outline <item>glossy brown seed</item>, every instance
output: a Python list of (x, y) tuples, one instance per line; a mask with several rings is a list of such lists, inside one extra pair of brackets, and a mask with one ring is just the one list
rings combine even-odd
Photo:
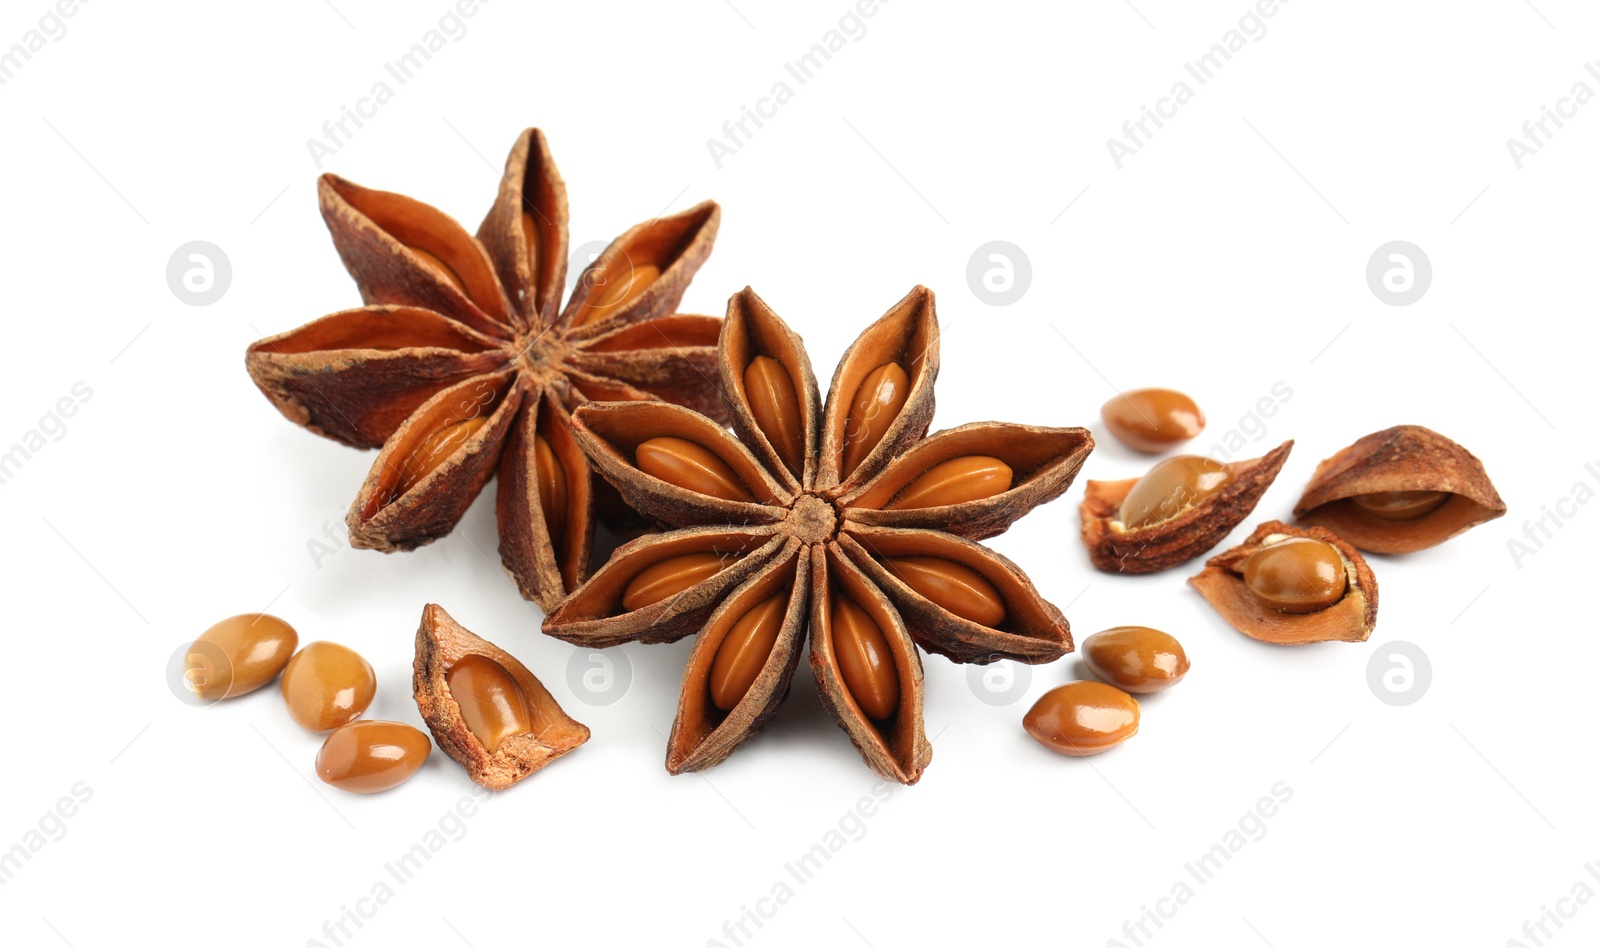
[(1296, 537), (1261, 547), (1246, 559), (1243, 572), (1245, 584), (1264, 604), (1281, 612), (1293, 614), (1316, 612), (1341, 601), (1347, 588), (1347, 575), (1344, 562), (1337, 549), (1328, 543), (1317, 539)]
[(540, 272), (540, 262), (542, 254), (541, 239), (541, 233), (536, 225), (532, 215), (529, 211), (525, 210), (521, 213), (522, 228), (527, 248), (527, 255), (529, 271), (537, 282)]
[(1204, 415), (1192, 398), (1182, 392), (1161, 388), (1148, 388), (1121, 393), (1102, 405), (1101, 416), (1107, 428), (1118, 440), (1134, 450), (1149, 453), (1161, 453), (1198, 435), (1205, 425)]
[(319, 778), (333, 787), (356, 793), (377, 793), (391, 788), (409, 779), (423, 764), (433, 748), (427, 734), (405, 724), (385, 721), (355, 721), (331, 732), (317, 755), (316, 768)]
[(899, 415), (909, 396), (909, 379), (904, 369), (897, 363), (887, 363), (867, 374), (852, 400), (843, 435), (844, 439), (841, 463), (841, 477), (847, 477), (881, 440), (889, 427)]
[(766, 356), (758, 356), (746, 367), (743, 378), (744, 389), (757, 424), (792, 473), (801, 474), (803, 470), (804, 440), (804, 423), (796, 390), (788, 373), (778, 361)]
[(899, 491), (884, 509), (904, 509), (923, 508), (962, 503), (991, 497), (1011, 489), (1013, 470), (999, 459), (987, 456), (970, 455), (950, 459), (932, 467)]
[(641, 443), (636, 450), (636, 462), (639, 469), (650, 475), (682, 488), (730, 501), (753, 501), (752, 495), (728, 465), (712, 452), (698, 444), (677, 437), (656, 437)]
[(831, 598), (830, 621), (833, 651), (847, 691), (867, 717), (879, 721), (887, 720), (898, 709), (900, 698), (899, 677), (887, 640), (877, 623), (856, 603), (835, 590)]
[(723, 555), (709, 552), (683, 554), (662, 560), (644, 569), (630, 581), (624, 591), (622, 599), (623, 609), (631, 612), (672, 597), (713, 576), (723, 568), (725, 560)]
[(1087, 756), (1100, 753), (1125, 741), (1138, 732), (1139, 706), (1134, 698), (1122, 690), (1100, 682), (1076, 681), (1058, 687), (1044, 694), (1024, 716), (1024, 728), (1036, 740), (1049, 749), (1068, 756)]
[(765, 600), (752, 608), (737, 620), (719, 645), (710, 671), (709, 686), (713, 703), (722, 711), (731, 711), (743, 697), (758, 676), (773, 648), (782, 625), (787, 604), (785, 595), (779, 594)]
[(1400, 521), (1417, 519), (1440, 507), (1450, 498), (1451, 494), (1445, 491), (1422, 490), (1418, 491), (1392, 491), (1358, 495), (1350, 498), (1350, 502), (1356, 507), (1377, 517), (1387, 520)]
[(242, 614), (220, 621), (209, 628), (190, 646), (185, 658), (185, 687), (200, 700), (211, 701), (240, 696), (264, 686), (282, 671), (294, 652), (298, 641), (297, 633), (287, 622), (267, 614)]
[(630, 266), (625, 262), (608, 269), (616, 272), (606, 273), (598, 269), (593, 272), (594, 285), (581, 313), (574, 319), (574, 325), (582, 325), (606, 318), (620, 310), (622, 306), (643, 294), (660, 275), (661, 271), (657, 266), (649, 264), (634, 264)]
[(494, 753), (506, 738), (533, 730), (533, 717), (525, 699), (513, 678), (500, 664), (485, 656), (470, 654), (459, 659), (447, 673), (447, 685), (468, 728), (489, 753)]
[(543, 436), (535, 435), (535, 470), (540, 508), (547, 526), (548, 532), (553, 541), (559, 542), (565, 535), (569, 501), (568, 482), (564, 468), (548, 441)]
[(413, 246), (408, 248), (415, 254), (432, 270), (462, 293), (467, 296), (467, 291), (464, 283), (456, 273), (441, 259), (435, 255), (418, 247)]
[(1091, 634), (1080, 646), (1085, 663), (1094, 675), (1125, 691), (1137, 694), (1154, 693), (1170, 687), (1183, 679), (1191, 667), (1185, 651), (1176, 638), (1160, 630), (1138, 626), (1122, 626)]
[(966, 565), (942, 558), (927, 556), (903, 556), (884, 559), (884, 563), (895, 576), (922, 596), (949, 612), (975, 623), (993, 628), (998, 626), (1006, 617), (1004, 601), (997, 590), (985, 577)]
[(363, 657), (348, 647), (333, 642), (317, 641), (307, 645), (293, 656), (284, 671), (281, 683), (281, 692), (290, 716), (301, 726), (313, 731), (324, 731), (339, 727), (356, 719), (368, 708), (375, 694), (376, 683), (373, 669)]
[(393, 496), (397, 498), (408, 492), (443, 463), (446, 459), (471, 438), (485, 423), (487, 419), (480, 416), (445, 426), (429, 434), (403, 463)]
[(1184, 455), (1167, 459), (1158, 463), (1136, 483), (1123, 501), (1119, 513), (1119, 520), (1130, 530), (1148, 527), (1177, 516), (1220, 491), (1228, 482), (1231, 476), (1227, 465), (1203, 456)]

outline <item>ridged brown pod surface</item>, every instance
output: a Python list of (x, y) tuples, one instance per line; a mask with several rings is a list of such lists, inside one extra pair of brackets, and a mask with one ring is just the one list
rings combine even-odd
[(389, 552), (414, 549), (449, 533), (487, 482), (496, 476), (501, 558), (524, 596), (551, 610), (589, 571), (595, 515), (623, 509), (607, 485), (595, 478), (571, 435), (571, 411), (589, 401), (666, 399), (726, 420), (715, 378), (715, 349), (720, 319), (673, 313), (688, 284), (711, 250), (721, 211), (710, 202), (638, 225), (617, 238), (581, 275), (564, 309), (561, 304), (569, 251), (566, 190), (543, 135), (530, 128), (511, 149), (498, 197), (475, 237), (445, 213), (403, 195), (369, 189), (329, 174), (318, 181), (322, 212), (338, 252), (367, 303), (251, 344), (245, 362), (254, 382), (287, 419), (351, 447), (382, 448), (346, 518), (352, 546)]
[[(1305, 529), (1273, 520), (1261, 524), (1244, 543), (1208, 559), (1205, 569), (1188, 580), (1232, 627), (1254, 639), (1275, 644), (1305, 644), (1325, 641), (1366, 642), (1376, 623), (1379, 591), (1374, 574), (1360, 552), (1339, 536), (1318, 526)], [(1336, 602), (1314, 611), (1291, 613), (1275, 608), (1247, 583), (1246, 567), (1253, 555), (1283, 542), (1306, 539), (1320, 541), (1335, 549), (1343, 567), (1344, 591)]]
[(1328, 528), (1364, 551), (1388, 554), (1407, 553), (1435, 546), (1477, 525), (1504, 515), (1507, 507), (1489, 479), (1481, 461), (1457, 443), (1427, 428), (1404, 424), (1371, 434), (1319, 463), (1294, 512), (1298, 521)]
[(515, 657), (459, 625), (441, 606), (430, 604), (424, 608), (416, 639), (413, 679), (414, 696), (419, 710), (441, 749), (464, 768), (475, 783), (493, 790), (504, 790), (589, 740), (589, 728), (567, 716), (540, 681)]
[(928, 436), (939, 351), (933, 293), (919, 286), (861, 334), (838, 365), (825, 403), (800, 338), (749, 288), (732, 297), (719, 344), (719, 365), (735, 435), (699, 413), (659, 403), (589, 404), (575, 414), (574, 433), (591, 463), (637, 509), (678, 529), (630, 542), (545, 620), (546, 633), (584, 646), (669, 641), (699, 632), (685, 670), (666, 766), (673, 774), (713, 766), (759, 730), (785, 698), (802, 656), (807, 656), (824, 705), (875, 772), (896, 782), (915, 783), (932, 756), (922, 722), (922, 667), (917, 645), (962, 662), (1051, 661), (1072, 649), (1068, 624), (1014, 563), (976, 543), (1065, 491), (1094, 444), (1087, 431), (991, 423), (969, 425)]
[[(1142, 527), (1130, 528), (1121, 521), (1121, 507), (1142, 478), (1113, 481), (1087, 480), (1084, 499), (1080, 506), (1081, 536), (1093, 565), (1104, 572), (1147, 573), (1164, 570), (1196, 558), (1213, 547), (1250, 514), (1281, 469), (1293, 445), (1293, 440), (1284, 442), (1262, 457), (1215, 465), (1227, 471), (1227, 480), (1213, 493), (1169, 517)], [(1173, 458), (1163, 464), (1185, 459)]]

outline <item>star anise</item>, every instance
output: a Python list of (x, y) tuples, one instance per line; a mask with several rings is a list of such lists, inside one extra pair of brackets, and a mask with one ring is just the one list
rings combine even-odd
[(928, 436), (940, 345), (933, 293), (919, 286), (859, 336), (837, 367), (825, 405), (801, 339), (748, 287), (731, 300), (718, 345), (719, 369), (737, 439), (710, 417), (663, 403), (589, 404), (575, 412), (574, 435), (594, 466), (637, 510), (679, 529), (634, 540), (623, 547), (544, 622), (547, 634), (594, 648), (628, 641), (667, 642), (700, 632), (688, 661), (665, 763), (672, 773), (712, 767), (761, 727), (786, 696), (809, 628), (809, 658), (824, 704), (877, 774), (900, 782), (915, 783), (932, 755), (922, 722), (922, 666), (915, 644), (959, 662), (1049, 662), (1073, 649), (1067, 621), (1011, 561), (977, 543), (1065, 491), (1094, 445), (1086, 429), (973, 423)]
[(325, 175), (319, 180), (320, 207), (337, 249), (368, 305), (334, 314), (249, 346), (246, 361), (252, 379), (288, 419), (348, 446), (382, 448), (347, 516), (351, 545), (390, 552), (415, 548), (449, 533), (487, 481), (498, 472), (497, 510), (501, 557), (525, 596), (550, 609), (588, 574), (596, 505), (610, 489), (592, 475), (572, 435), (570, 410), (587, 401), (668, 399), (725, 418), (714, 378), (718, 317), (673, 314), (691, 278), (711, 251), (721, 212), (713, 202), (635, 226), (611, 243), (582, 274), (564, 309), (560, 306), (568, 255), (567, 194), (542, 132), (530, 128), (512, 148), (498, 195), (475, 238), (447, 214), (415, 200)]

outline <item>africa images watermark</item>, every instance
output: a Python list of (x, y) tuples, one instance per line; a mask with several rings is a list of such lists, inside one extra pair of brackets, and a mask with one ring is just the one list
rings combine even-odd
[[(1522, 141), (1514, 137), (1506, 139), (1506, 148), (1518, 172), (1523, 169), (1525, 160), (1539, 153), (1554, 140), (1555, 132), (1565, 127), (1565, 120), (1576, 118), (1579, 109), (1595, 99), (1595, 91), (1586, 80), (1580, 79), (1570, 86), (1569, 93), (1556, 100), (1554, 108), (1540, 104), (1540, 117), (1522, 123)], [(1586, 62), (1583, 67), (1595, 80), (1600, 81), (1600, 63)]]
[[(1540, 913), (1535, 919), (1524, 922), (1518, 937), (1508, 938), (1505, 948), (1544, 948), (1560, 933), (1561, 929), (1595, 898), (1597, 892), (1588, 879), (1580, 877), (1569, 886), (1568, 894), (1555, 900), (1554, 906), (1546, 904), (1540, 905)], [(1591, 862), (1584, 865), (1583, 869), (1591, 879), (1600, 881), (1600, 864)]]
[(39, 18), (36, 25), (25, 32), (19, 41), (0, 52), (0, 86), (6, 85), (39, 53), (45, 49), (49, 43), (61, 41), (69, 33), (66, 21), (77, 15), (79, 5), (89, 0), (55, 0)]
[(0, 853), (0, 887), (10, 884), (23, 867), (49, 844), (63, 840), (68, 832), (67, 821), (76, 816), (81, 806), (92, 800), (95, 790), (85, 782), (79, 781), (72, 785), (68, 795), (63, 795), (37, 819), (36, 825), (24, 832), (19, 841)]
[[(408, 84), (432, 59), (452, 42), (458, 42), (468, 34), (466, 20), (476, 16), (480, 6), (490, 0), (457, 0), (439, 18), (436, 26), (427, 30), (418, 41), (392, 61), (383, 63), (383, 69), (400, 87)], [(331, 157), (352, 141), (356, 132), (365, 126), (365, 122), (376, 117), (380, 109), (394, 98), (396, 89), (387, 80), (381, 78), (373, 83), (367, 94), (356, 99), (353, 107), (341, 104), (339, 117), (322, 123), (322, 139), (308, 138), (306, 147), (318, 170), (322, 170), (325, 159)]]
[[(866, 21), (877, 14), (879, 5), (890, 0), (859, 0), (839, 17), (836, 26), (827, 30), (820, 40), (793, 61), (784, 63), (784, 71), (802, 87), (811, 81), (837, 53), (841, 52), (850, 42), (859, 41), (868, 34)], [(782, 78), (773, 83), (767, 94), (757, 99), (753, 107), (740, 104), (740, 117), (722, 123), (723, 139), (707, 138), (706, 146), (716, 170), (721, 170), (725, 159), (734, 155), (752, 141), (756, 131), (764, 126), (764, 121), (776, 117), (779, 109), (793, 99), (796, 89)]]
[(1541, 505), (1541, 515), (1536, 519), (1523, 522), (1522, 536), (1507, 538), (1506, 547), (1517, 569), (1522, 569), (1526, 560), (1537, 555), (1580, 510), (1596, 496), (1596, 489), (1589, 481), (1600, 484), (1600, 463), (1592, 462), (1584, 464), (1584, 472), (1589, 480), (1576, 480), (1566, 495), (1549, 504)]
[[(1184, 62), (1182, 69), (1202, 87), (1214, 79), (1229, 62), (1252, 42), (1258, 42), (1268, 34), (1266, 21), (1279, 13), (1279, 6), (1290, 0), (1259, 0), (1239, 17), (1236, 27), (1228, 29), (1218, 41), (1192, 62)], [(1165, 121), (1177, 117), (1180, 108), (1193, 100), (1195, 90), (1186, 79), (1178, 79), (1170, 88), (1167, 95), (1157, 99), (1153, 108), (1140, 104), (1140, 117), (1122, 124), (1123, 139), (1107, 138), (1106, 148), (1117, 170), (1123, 170), (1125, 159), (1133, 157), (1153, 140), (1156, 132), (1165, 126)]]
[(52, 442), (59, 442), (67, 436), (69, 429), (66, 419), (73, 417), (82, 405), (90, 400), (94, 392), (85, 381), (77, 381), (71, 387), (68, 394), (59, 398), (39, 420), (36, 426), (24, 432), (17, 442), (8, 449), (0, 449), (0, 487), (8, 484), (15, 478), (25, 464)]

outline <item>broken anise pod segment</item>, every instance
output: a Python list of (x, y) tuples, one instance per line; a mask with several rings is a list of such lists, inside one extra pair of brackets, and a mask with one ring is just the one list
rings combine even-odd
[(1079, 757), (1099, 754), (1126, 741), (1138, 732), (1140, 709), (1137, 700), (1120, 689), (1096, 681), (1075, 681), (1059, 686), (1044, 694), (1025, 714), (1023, 724), (1028, 734), (1045, 747), (1062, 755)]
[(396, 721), (353, 721), (333, 730), (325, 740), (316, 758), (316, 772), (323, 782), (347, 792), (367, 794), (385, 791), (406, 781), (420, 769), (431, 753), (432, 745), (427, 736), (414, 727)]
[(1171, 687), (1181, 681), (1190, 670), (1190, 662), (1183, 647), (1176, 638), (1161, 630), (1140, 626), (1120, 626), (1093, 633), (1081, 643), (1081, 651), (1085, 664), (1094, 675), (1124, 691), (1135, 694), (1155, 693)]
[(184, 685), (199, 701), (212, 702), (249, 693), (272, 681), (287, 665), (296, 649), (298, 637), (293, 627), (282, 619), (264, 613), (251, 613), (230, 617), (212, 625), (189, 646), (184, 659)]
[(920, 285), (857, 338), (840, 362), (829, 390), (841, 396), (828, 402), (823, 424), (822, 464), (816, 486), (824, 491), (838, 484), (860, 482), (875, 475), (887, 462), (926, 434), (933, 415), (933, 384), (938, 368), (938, 330), (932, 293)]
[(827, 594), (813, 598), (810, 660), (823, 704), (850, 737), (863, 759), (877, 774), (901, 783), (915, 783), (931, 759), (932, 751), (922, 728), (922, 666), (916, 647), (901, 617), (874, 583), (848, 560), (836, 544), (811, 547), (814, 583)]
[(590, 729), (568, 716), (540, 681), (515, 657), (456, 623), (439, 605), (429, 604), (424, 608), (416, 639), (416, 653), (413, 665), (413, 691), (418, 708), (441, 749), (464, 768), (473, 782), (492, 790), (505, 790), (588, 740)]
[(795, 548), (790, 556), (774, 561), (729, 595), (713, 613), (698, 636), (685, 669), (678, 711), (668, 742), (667, 770), (674, 774), (703, 769), (721, 761), (768, 720), (786, 695), (791, 675), (798, 662), (805, 629), (806, 606), (813, 577), (808, 558)]
[(1504, 515), (1507, 507), (1489, 479), (1482, 462), (1461, 445), (1423, 426), (1403, 425), (1370, 434), (1319, 463), (1294, 512), (1299, 522), (1325, 527), (1364, 551), (1389, 554), (1407, 553), (1435, 546), (1477, 525)]
[(1271, 520), (1260, 525), (1244, 543), (1209, 559), (1205, 569), (1188, 580), (1230, 625), (1251, 638), (1275, 644), (1301, 644), (1325, 641), (1367, 641), (1377, 620), (1378, 594), (1376, 579), (1361, 553), (1344, 539), (1321, 527), (1305, 529)]
[(838, 498), (850, 521), (883, 526), (933, 528), (976, 540), (999, 534), (1030, 509), (1064, 494), (1094, 447), (1093, 437), (1084, 428), (1047, 428), (1001, 423), (975, 423), (935, 433), (895, 458), (875, 477)]
[(1166, 451), (1195, 437), (1205, 428), (1205, 417), (1193, 399), (1185, 393), (1166, 388), (1148, 388), (1119, 393), (1101, 407), (1101, 417), (1108, 431), (1119, 441), (1137, 451), (1154, 454)]
[(877, 584), (903, 615), (914, 638), (923, 648), (961, 662), (985, 663), (1006, 657), (1031, 664), (1051, 661), (1072, 650), (1071, 630), (1058, 609), (1042, 598), (1023, 573), (1010, 560), (969, 540), (933, 531), (859, 527), (840, 536), (839, 545), (855, 565)]
[(683, 212), (637, 225), (613, 241), (581, 274), (561, 321), (575, 330), (609, 321), (630, 323), (654, 318), (670, 312), (678, 305), (690, 279), (709, 254), (720, 223), (720, 208), (709, 200)]
[(813, 458), (820, 433), (821, 409), (816, 380), (800, 339), (748, 286), (730, 299), (719, 342), (719, 367), (736, 432), (775, 475), (793, 490), (816, 473), (807, 469), (807, 459)]
[(370, 705), (376, 693), (376, 680), (372, 667), (358, 652), (337, 643), (318, 640), (307, 645), (293, 656), (284, 670), (281, 682), (281, 692), (291, 718), (307, 730), (326, 731), (344, 725), (360, 716)]
[(1261, 457), (1222, 464), (1208, 458), (1175, 457), (1159, 463), (1145, 477), (1116, 481), (1087, 481), (1084, 499), (1080, 506), (1081, 535), (1093, 566), (1105, 572), (1152, 573), (1187, 562), (1212, 548), (1249, 515), (1279, 473), (1294, 443), (1288, 440)]

